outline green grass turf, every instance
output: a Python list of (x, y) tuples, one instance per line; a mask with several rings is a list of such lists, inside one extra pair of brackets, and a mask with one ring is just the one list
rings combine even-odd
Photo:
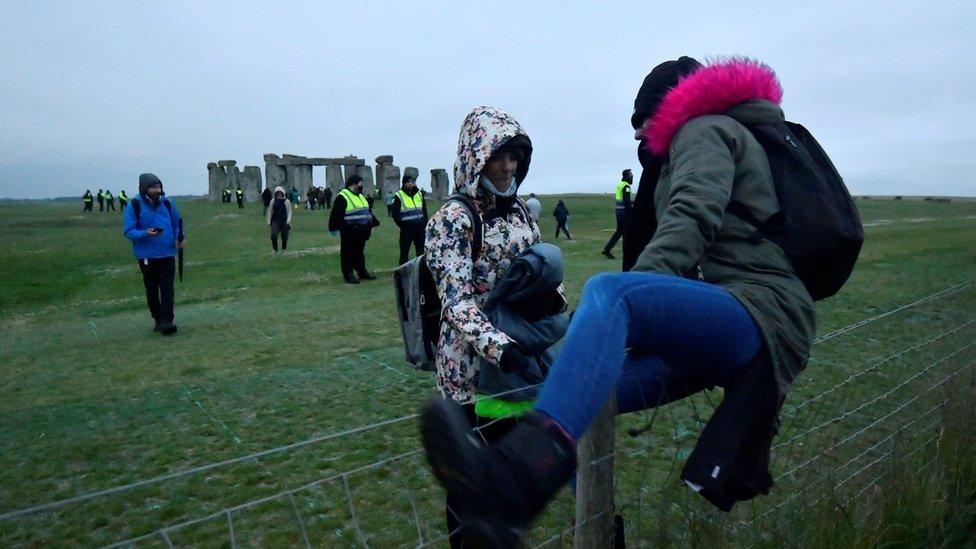
[[(390, 275), (398, 258), (395, 227), (386, 215), (367, 247), (367, 264), (381, 279), (353, 286), (340, 283), (338, 240), (327, 235), (327, 211), (295, 211), (288, 253), (273, 258), (260, 208), (183, 200), (178, 203), (185, 217), (188, 238), (185, 282), (177, 284), (176, 312), (179, 334), (168, 340), (152, 332), (138, 269), (116, 213), (82, 213), (80, 204), (0, 204), (0, 366), (0, 513), (414, 413), (434, 388), (432, 375), (415, 371), (402, 359)], [(416, 424), (409, 421), (47, 512), (0, 522), (0, 545), (108, 544), (319, 480), (320, 485), (231, 514), (237, 542), (270, 545), (301, 543), (303, 524), (312, 544), (399, 546), (442, 535), (442, 498), (417, 452)], [(780, 482), (772, 495), (741, 506), (729, 520), (677, 485), (675, 474), (721, 393), (714, 391), (662, 409), (651, 433), (632, 439), (623, 430), (643, 424), (650, 416), (640, 413), (618, 419), (617, 502), (627, 517), (632, 540), (686, 544), (715, 535), (709, 528), (755, 517), (806, 485), (814, 495), (824, 491), (812, 482), (828, 471), (845, 477), (879, 455), (883, 444), (844, 469), (840, 467), (941, 398), (941, 390), (920, 392), (976, 355), (969, 347), (927, 371), (923, 367), (974, 340), (970, 326), (897, 359), (784, 420), (780, 441), (801, 437), (775, 454), (774, 474), (790, 470), (919, 393), (925, 396), (881, 424)], [(818, 305), (821, 335), (976, 277), (976, 202), (861, 201), (867, 241), (853, 278), (841, 294)], [(787, 406), (827, 390), (859, 368), (970, 320), (976, 313), (976, 290), (969, 286), (951, 295), (901, 312), (819, 345)], [(588, 276), (619, 267), (598, 254), (613, 228), (611, 196), (565, 196), (574, 241), (557, 240), (566, 257), (566, 288), (574, 305)], [(227, 517), (220, 517), (168, 533), (174, 544), (229, 545)], [(539, 542), (569, 527), (571, 496), (563, 493), (540, 523), (532, 538)], [(543, 238), (551, 242), (553, 197), (543, 197)], [(805, 435), (810, 428), (855, 408), (842, 420)], [(791, 530), (780, 526), (759, 541), (774, 542)], [(363, 471), (358, 468), (405, 453), (411, 454)], [(853, 480), (862, 484), (873, 475), (867, 470)], [(910, 384), (898, 385), (919, 371), (924, 372)], [(162, 535), (146, 543), (165, 546)], [(791, 520), (777, 511), (774, 520)]]

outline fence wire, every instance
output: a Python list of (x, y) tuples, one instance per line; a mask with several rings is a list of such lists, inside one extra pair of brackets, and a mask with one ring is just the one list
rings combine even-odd
[[(799, 385), (782, 412), (783, 425), (773, 447), (772, 472), (777, 484), (771, 495), (744, 504), (730, 516), (717, 514), (679, 480), (680, 467), (721, 397), (720, 391), (707, 391), (676, 402), (618, 418), (616, 446), (580, 467), (595, 467), (612, 458), (615, 464), (615, 506), (574, 518), (571, 492), (560, 494), (532, 532), (531, 546), (570, 544), (578, 530), (609, 514), (624, 514), (629, 538), (690, 541), (699, 529), (715, 528), (737, 537), (760, 521), (790, 519), (803, 510), (833, 499), (845, 509), (869, 496), (890, 471), (885, 464), (894, 459), (926, 456), (920, 471), (933, 461), (930, 450), (940, 435), (940, 414), (948, 403), (945, 388), (950, 381), (973, 371), (976, 364), (976, 319), (945, 303), (950, 295), (957, 302), (973, 302), (972, 279), (817, 337), (811, 365)], [(48, 516), (118, 512), (139, 515), (147, 490), (174, 483), (192, 487), (231, 469), (257, 464), (266, 486), (228, 485), (220, 501), (198, 503), (176, 517), (151, 525), (130, 520), (143, 530), (116, 535), (96, 526), (91, 537), (110, 547), (227, 542), (232, 547), (265, 542), (312, 546), (327, 544), (414, 547), (446, 546), (450, 533), (446, 532), (444, 498), (427, 469), (417, 442), (415, 421), (417, 414), (412, 413), (215, 462), (190, 467), (111, 487), (0, 513), (0, 534), (44, 524), (67, 525)], [(330, 456), (317, 455), (314, 470), (300, 471), (284, 457), (296, 453), (326, 454), (342, 447), (344, 468), (320, 466)], [(412, 375), (376, 356), (363, 353), (359, 365), (381, 369), (389, 385)], [(857, 357), (857, 351), (865, 339), (887, 340), (877, 356)], [(240, 443), (239, 436), (218, 417), (219, 412), (194, 403)], [(928, 320), (920, 324), (908, 314), (924, 312)], [(816, 369), (821, 355), (830, 358), (828, 368)], [(74, 532), (69, 539), (84, 540), (84, 532)], [(112, 499), (116, 504), (101, 506), (99, 502)]]

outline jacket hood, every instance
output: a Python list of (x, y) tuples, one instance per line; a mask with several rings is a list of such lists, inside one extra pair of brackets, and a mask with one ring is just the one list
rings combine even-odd
[(721, 114), (738, 104), (753, 100), (763, 100), (778, 106), (781, 102), (783, 93), (781, 86), (773, 70), (768, 66), (758, 61), (746, 58), (733, 58), (718, 61), (703, 67), (683, 78), (665, 95), (643, 135), (646, 146), (652, 153), (661, 156), (666, 155), (673, 138), (683, 125), (694, 118), (712, 114)]
[(517, 121), (509, 114), (497, 108), (488, 106), (480, 106), (473, 109), (466, 117), (461, 127), (458, 142), (457, 160), (454, 166), (454, 182), (453, 193), (476, 198), (479, 194), (479, 176), (492, 154), (515, 137), (519, 137), (518, 145), (523, 154), (523, 160), (519, 162), (515, 177), (516, 185), (520, 185), (527, 175), (532, 153), (532, 146), (528, 136)]
[(276, 186), (272, 194), (272, 196), (276, 195), (279, 191), (280, 192), (287, 197), (287, 196), (283, 187), (281, 186)]
[(151, 173), (144, 173), (139, 176), (139, 195), (144, 196), (148, 188), (158, 184), (162, 189), (162, 183), (159, 178), (155, 175)]

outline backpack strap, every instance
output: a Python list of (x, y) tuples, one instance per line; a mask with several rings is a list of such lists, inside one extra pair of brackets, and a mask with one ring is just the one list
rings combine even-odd
[(141, 219), (141, 199), (137, 198), (131, 202), (136, 223), (136, 229), (141, 229), (140, 225)]
[[(137, 198), (130, 201), (130, 203), (132, 206), (136, 222), (136, 228), (141, 229), (140, 225), (141, 223), (141, 198)], [(161, 200), (165, 205), (172, 221), (173, 212), (171, 204), (165, 197)]]
[(455, 202), (463, 206), (472, 223), (472, 230), (473, 234), (471, 243), (472, 261), (476, 261), (480, 256), (483, 246), (484, 241), (483, 228), (483, 220), (474, 202), (469, 197), (462, 195), (451, 195), (444, 203)]

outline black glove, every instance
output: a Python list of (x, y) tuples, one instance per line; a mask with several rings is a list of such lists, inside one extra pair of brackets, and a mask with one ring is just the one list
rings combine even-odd
[(504, 372), (518, 372), (530, 365), (530, 357), (525, 356), (516, 343), (512, 342), (506, 346), (499, 361), (499, 367)]

